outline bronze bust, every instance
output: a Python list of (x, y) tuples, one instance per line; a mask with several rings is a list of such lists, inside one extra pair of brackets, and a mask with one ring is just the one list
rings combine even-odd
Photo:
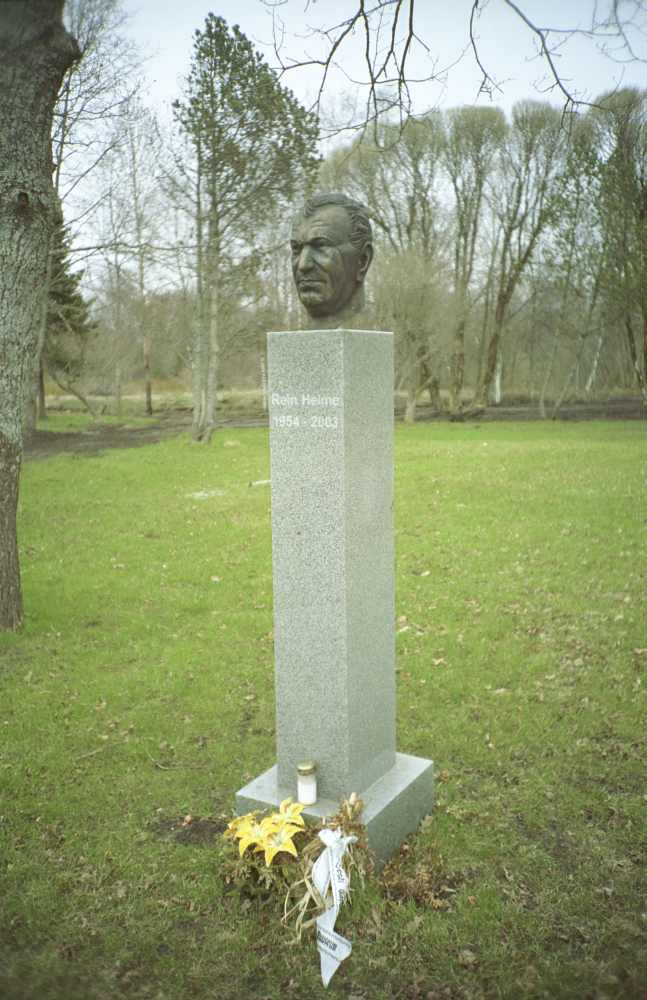
[(364, 206), (341, 193), (322, 193), (311, 197), (293, 223), (291, 243), (293, 274), (299, 298), (308, 313), (311, 327), (336, 327), (346, 325), (364, 306), (364, 280), (373, 256), (372, 231), (367, 211)]

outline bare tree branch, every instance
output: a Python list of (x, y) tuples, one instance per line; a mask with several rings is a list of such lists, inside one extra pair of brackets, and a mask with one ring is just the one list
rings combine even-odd
[[(413, 0), (356, 0), (355, 9), (343, 20), (330, 26), (311, 26), (306, 38), (325, 43), (326, 49), (320, 56), (312, 55), (306, 50), (302, 59), (284, 56), (286, 26), (279, 12), (289, 0), (260, 0), (272, 15), (274, 49), (280, 74), (299, 68), (321, 68), (321, 76), (313, 109), (319, 113), (333, 70), (342, 73), (354, 86), (367, 89), (363, 115), (351, 125), (330, 129), (331, 134), (375, 126), (380, 118), (397, 111), (401, 124), (414, 115), (412, 85), (444, 80), (447, 72), (470, 50), (482, 77), (479, 93), (504, 92), (482, 56), (476, 31), (476, 18), (485, 15), (488, 0), (475, 0), (471, 3), (468, 26), (469, 44), (459, 58), (441, 70), (433, 59), (427, 74), (414, 76), (410, 69), (415, 48), (431, 59), (431, 50), (417, 29), (423, 15)], [(584, 25), (560, 26), (539, 24), (526, 12), (523, 0), (501, 0), (525, 27), (537, 44), (537, 58), (546, 68), (546, 84), (542, 91), (557, 91), (563, 101), (564, 115), (590, 103), (562, 73), (558, 61), (559, 50), (570, 37), (586, 37), (601, 52), (616, 63), (647, 62), (647, 47), (642, 55), (637, 43), (639, 39), (647, 40), (647, 3), (643, 0), (590, 0), (590, 19)], [(357, 80), (344, 69), (343, 59), (353, 38), (361, 43), (363, 75)]]

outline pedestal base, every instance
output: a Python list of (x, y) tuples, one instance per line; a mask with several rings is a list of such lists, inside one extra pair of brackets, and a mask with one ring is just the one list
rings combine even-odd
[[(415, 831), (423, 818), (431, 812), (433, 804), (433, 761), (398, 753), (394, 767), (364, 791), (357, 791), (364, 803), (362, 820), (367, 829), (369, 845), (382, 863), (398, 848), (407, 835)], [(277, 782), (277, 766), (273, 767), (239, 790), (236, 795), (236, 811), (239, 815), (258, 809), (273, 809), (292, 792), (288, 789), (281, 789)], [(302, 815), (317, 822), (338, 812), (340, 803), (329, 799), (319, 799), (315, 805), (306, 807)]]

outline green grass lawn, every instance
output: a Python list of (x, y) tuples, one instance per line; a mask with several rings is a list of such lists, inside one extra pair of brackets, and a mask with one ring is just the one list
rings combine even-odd
[(234, 791), (273, 762), (274, 730), (269, 488), (248, 485), (269, 476), (267, 430), (225, 430), (204, 450), (184, 437), (143, 448), (28, 462), (23, 473), (20, 530), (27, 625), (22, 634), (0, 636), (0, 997), (68, 1000), (349, 997), (357, 1000), (497, 998), (647, 998), (647, 680), (647, 424), (638, 423), (421, 425), (396, 430), (398, 750), (434, 758), (438, 777), (436, 809), (398, 859), (398, 866), (355, 892), (340, 929), (353, 941), (353, 953), (324, 992), (312, 938), (296, 945), (289, 930), (279, 926), (280, 906), (251, 907), (225, 891), (219, 874), (222, 850), (208, 823), (180, 826), (184, 815), (208, 819), (232, 811)]

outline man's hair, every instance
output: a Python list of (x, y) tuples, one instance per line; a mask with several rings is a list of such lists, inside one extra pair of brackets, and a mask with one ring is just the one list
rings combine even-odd
[(325, 206), (336, 206), (346, 210), (351, 222), (350, 241), (360, 253), (367, 244), (372, 244), (372, 230), (367, 208), (362, 204), (350, 198), (342, 193), (333, 192), (315, 194), (306, 201), (301, 214), (306, 218), (310, 217), (319, 209)]

